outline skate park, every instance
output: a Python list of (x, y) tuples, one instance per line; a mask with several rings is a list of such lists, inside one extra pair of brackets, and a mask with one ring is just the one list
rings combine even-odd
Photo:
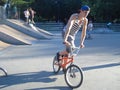
[[(8, 19), (4, 20), (0, 19), (0, 40), (1, 38), (0, 45), (0, 67), (1, 67), (7, 70), (8, 76), (6, 77), (0, 77), (0, 89), (3, 90), (72, 90), (67, 85), (64, 80), (64, 75), (62, 71), (56, 75), (53, 72), (52, 65), (53, 59), (56, 53), (62, 49), (64, 49), (64, 45), (62, 43), (61, 30), (55, 29), (57, 30), (50, 31), (44, 30), (33, 25), (27, 25), (23, 22), (25, 21), (17, 20), (12, 20)], [(92, 34), (93, 39), (89, 40), (85, 40), (85, 45), (86, 47), (80, 50), (79, 55), (74, 59), (76, 59), (74, 63), (76, 64), (83, 69), (84, 74), (84, 78), (83, 83), (79, 88), (73, 90), (119, 90), (120, 88), (120, 84), (119, 86), (120, 80), (120, 41), (120, 32), (110, 32), (112, 31), (103, 32), (103, 28), (97, 28), (100, 30), (96, 31), (95, 32), (96, 28)], [(79, 37), (77, 37), (76, 45), (80, 44), (79, 43)]]

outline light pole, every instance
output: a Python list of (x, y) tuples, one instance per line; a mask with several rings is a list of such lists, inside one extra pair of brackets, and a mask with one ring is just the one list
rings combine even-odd
[(56, 20), (58, 23), (60, 18), (59, 18), (60, 6), (60, 1), (58, 0), (55, 1), (57, 7), (56, 16), (57, 20)]
[(6, 0), (6, 17), (9, 18), (10, 16), (10, 1), (12, 0)]

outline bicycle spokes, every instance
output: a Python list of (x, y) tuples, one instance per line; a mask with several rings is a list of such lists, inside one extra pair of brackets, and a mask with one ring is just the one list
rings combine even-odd
[(72, 65), (68, 67), (65, 74), (65, 80), (69, 87), (70, 86), (72, 88), (76, 88), (80, 86), (82, 83), (83, 79), (83, 75), (81, 70), (78, 66), (74, 65)]

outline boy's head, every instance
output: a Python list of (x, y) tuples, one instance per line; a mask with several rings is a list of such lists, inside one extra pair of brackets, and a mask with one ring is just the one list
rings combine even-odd
[(90, 11), (90, 7), (86, 5), (85, 5), (80, 8), (80, 12), (81, 16), (86, 17), (87, 17)]

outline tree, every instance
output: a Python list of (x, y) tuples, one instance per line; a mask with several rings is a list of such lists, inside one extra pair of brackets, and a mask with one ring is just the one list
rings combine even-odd
[[(72, 13), (77, 12), (78, 9), (80, 9), (81, 5), (85, 5), (85, 4), (90, 6), (91, 10), (90, 14), (89, 14), (88, 18), (93, 18), (94, 22), (103, 22), (114, 21), (112, 20), (117, 19), (117, 21), (120, 21), (120, 14), (119, 10), (120, 6), (119, 3), (120, 5), (120, 0), (9, 0), (11, 1), (11, 5), (17, 5), (21, 10), (21, 12), (28, 7), (32, 7), (37, 13), (36, 12), (37, 20), (40, 20), (42, 18), (48, 20), (55, 20), (55, 18), (62, 20), (64, 20), (66, 18), (68, 19)], [(6, 0), (2, 0), (0, 1), (5, 1)], [(1, 2), (3, 3), (5, 2)]]
[(113, 21), (115, 19), (120, 20), (120, 14), (119, 10), (120, 6), (119, 3), (120, 5), (120, 1), (116, 0), (82, 0), (82, 4), (86, 4), (90, 6), (91, 10), (90, 14), (93, 18), (94, 16), (95, 21), (98, 22), (104, 22)]
[(3, 6), (5, 4), (6, 0), (0, 0), (0, 6)]
[(10, 4), (11, 8), (11, 10), (15, 7), (13, 6), (17, 7), (18, 12), (19, 16), (19, 18), (22, 17), (23, 18), (24, 17), (23, 12), (27, 7), (28, 9), (28, 6), (35, 0), (8, 0)]
[(60, 22), (62, 20), (65, 18), (69, 18), (69, 17), (73, 12), (77, 12), (78, 10), (81, 6), (81, 0), (35, 0), (35, 2), (33, 2), (31, 6), (33, 6), (40, 16), (47, 19), (52, 20), (50, 19), (54, 20), (53, 19), (57, 21), (58, 21), (59, 18)]

